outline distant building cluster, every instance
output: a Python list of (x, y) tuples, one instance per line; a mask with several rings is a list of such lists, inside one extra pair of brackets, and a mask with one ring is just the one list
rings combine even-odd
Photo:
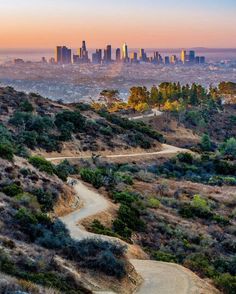
[[(89, 64), (87, 63), (99, 64), (122, 63), (120, 62), (133, 64), (144, 63), (161, 64), (170, 65), (181, 64), (185, 65), (204, 64), (206, 61), (204, 56), (196, 56), (196, 53), (193, 49), (188, 52), (186, 50), (182, 50), (179, 57), (176, 55), (167, 56), (163, 56), (157, 51), (153, 52), (152, 56), (148, 56), (147, 52), (142, 48), (137, 51), (130, 52), (126, 43), (125, 42), (121, 48), (116, 48), (113, 57), (113, 50), (111, 45), (107, 45), (105, 49), (96, 49), (91, 55), (91, 59), (89, 56), (89, 52), (86, 45), (86, 41), (82, 41), (82, 45), (76, 54), (73, 54), (71, 49), (65, 46), (57, 46), (55, 52), (55, 58), (50, 58), (49, 63), (52, 64)], [(23, 59), (14, 59), (15, 64), (19, 64), (24, 63)], [(46, 63), (48, 62), (45, 57), (42, 57), (41, 63)]]
[(182, 50), (181, 55), (180, 61), (184, 64), (204, 64), (205, 62), (205, 56), (196, 56), (195, 52), (194, 50), (190, 50), (188, 53), (186, 50)]
[(172, 64), (187, 64), (191, 65), (196, 64), (205, 64), (205, 56), (196, 56), (196, 52), (192, 50), (188, 52), (186, 50), (182, 50), (179, 58), (175, 55), (167, 56), (163, 56), (157, 51), (153, 53), (153, 56), (148, 56), (144, 49), (140, 48), (139, 52), (133, 52), (129, 53), (128, 45), (125, 43), (122, 47), (115, 50), (115, 59), (112, 59), (112, 46), (108, 44), (104, 50), (98, 48), (92, 55), (90, 60), (89, 55), (86, 45), (86, 41), (82, 41), (82, 47), (78, 50), (78, 54), (72, 54), (72, 50), (64, 46), (60, 46), (56, 47), (56, 59), (51, 59), (51, 63), (55, 62), (59, 64), (68, 64), (72, 63), (77, 64), (83, 63), (104, 64), (108, 64), (113, 62), (136, 63), (142, 63), (165, 64), (167, 65)]

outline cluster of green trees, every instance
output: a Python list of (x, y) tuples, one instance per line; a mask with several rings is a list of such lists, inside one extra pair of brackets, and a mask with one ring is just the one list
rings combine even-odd
[(194, 83), (190, 86), (191, 85), (182, 85), (179, 83), (163, 82), (158, 87), (154, 86), (149, 90), (145, 87), (132, 87), (130, 90), (130, 95), (128, 99), (128, 105), (137, 110), (140, 111), (146, 110), (153, 107), (158, 107), (163, 109), (169, 111), (184, 109), (189, 106), (196, 106), (208, 103), (209, 100), (212, 100), (216, 102), (220, 103), (219, 92), (217, 88), (212, 88), (212, 87), (208, 90), (202, 86)]

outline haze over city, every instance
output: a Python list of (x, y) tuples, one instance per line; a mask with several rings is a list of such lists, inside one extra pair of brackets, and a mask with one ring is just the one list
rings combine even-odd
[(13, 0), (9, 1), (1, 1), (0, 20), (1, 31), (0, 32), (1, 48), (54, 48), (56, 44), (64, 44), (74, 48), (78, 47), (81, 39), (86, 39), (90, 48), (103, 47), (107, 42), (116, 47), (127, 41), (131, 48), (143, 47), (148, 48), (176, 48), (199, 47), (212, 47), (231, 48), (236, 47), (236, 20), (235, 16), (236, 2), (232, 0), (202, 0), (193, 2), (186, 0), (179, 1), (171, 0), (162, 1), (154, 0), (143, 1), (139, 0), (120, 1), (96, 0), (79, 1), (75, 0), (44, 0), (40, 1)]

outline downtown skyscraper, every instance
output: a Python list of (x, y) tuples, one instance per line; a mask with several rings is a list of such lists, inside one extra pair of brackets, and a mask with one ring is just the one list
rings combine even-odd
[(129, 62), (129, 60), (128, 47), (126, 43), (124, 43), (122, 49), (122, 60), (125, 62)]
[(69, 64), (73, 61), (71, 59), (72, 57), (72, 53), (71, 49), (70, 49), (65, 46), (57, 46), (56, 49), (56, 62), (59, 64)]

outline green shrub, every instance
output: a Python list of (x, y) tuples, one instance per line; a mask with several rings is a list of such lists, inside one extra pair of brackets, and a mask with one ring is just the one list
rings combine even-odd
[(193, 158), (192, 154), (185, 152), (187, 153), (181, 153), (177, 155), (177, 159), (181, 162), (189, 164), (192, 164), (193, 162)]
[(100, 221), (96, 220), (94, 220), (91, 225), (91, 231), (96, 234), (100, 234), (109, 236), (118, 237), (120, 236), (111, 230), (112, 229), (107, 228), (103, 225), (102, 225)]
[(87, 181), (85, 182), (91, 183), (94, 187), (98, 189), (99, 188), (103, 185), (103, 178), (101, 170), (97, 169), (82, 168), (80, 171), (80, 173), (82, 180)]
[(29, 163), (30, 163), (35, 167), (41, 171), (44, 172), (48, 173), (49, 175), (53, 175), (55, 171), (55, 169), (52, 163), (51, 163), (45, 159), (39, 156), (31, 156), (29, 159)]
[(32, 112), (34, 109), (33, 105), (27, 100), (23, 100), (20, 104), (20, 110), (24, 112)]
[(228, 156), (232, 156), (235, 160), (236, 158), (236, 139), (232, 137), (233, 138), (228, 139), (225, 143), (221, 145), (220, 150), (222, 154)]
[(236, 186), (236, 177), (225, 177), (223, 178), (224, 184), (234, 186)]
[(71, 132), (77, 132), (82, 131), (84, 127), (85, 119), (80, 113), (79, 111), (72, 111), (66, 110), (55, 115), (55, 123), (59, 130), (62, 130), (64, 126), (68, 123), (69, 123), (71, 129), (72, 126)]
[(208, 134), (204, 134), (201, 138), (201, 144), (200, 142), (201, 148), (204, 151), (211, 151), (212, 149), (212, 143)]
[(16, 220), (24, 227), (26, 227), (30, 225), (31, 224), (37, 224), (38, 222), (38, 221), (35, 215), (30, 212), (30, 211), (25, 208), (20, 208), (17, 212), (15, 216)]
[(41, 208), (43, 212), (47, 212), (52, 211), (57, 198), (56, 197), (52, 195), (52, 193), (44, 191), (44, 190), (40, 188), (33, 191), (33, 193), (37, 198), (38, 201), (41, 206)]
[(160, 206), (160, 201), (157, 199), (153, 197), (152, 197), (148, 199), (148, 207), (153, 208), (159, 208)]
[(103, 135), (112, 137), (113, 135), (113, 131), (111, 127), (109, 126), (105, 127), (100, 127), (99, 132)]
[(123, 172), (116, 172), (114, 175), (115, 179), (119, 182), (123, 182), (128, 185), (132, 185), (133, 183), (133, 177), (127, 173)]
[(169, 262), (176, 263), (177, 261), (176, 257), (173, 254), (161, 251), (160, 249), (159, 251), (155, 251), (153, 255), (153, 256), (155, 259), (156, 260), (165, 262)]
[(229, 294), (235, 294), (236, 292), (236, 276), (231, 275), (228, 273), (224, 273), (215, 278), (214, 281), (217, 287), (220, 287), (218, 288), (224, 292), (222, 293)]
[(198, 253), (193, 253), (195, 254), (191, 254), (190, 256), (186, 258), (183, 265), (198, 273), (203, 277), (206, 276), (210, 278), (214, 277), (216, 273), (215, 272), (214, 266), (212, 266), (210, 260), (204, 254)]
[(8, 196), (13, 197), (19, 194), (23, 193), (23, 191), (22, 187), (19, 187), (21, 186), (15, 184), (14, 182), (13, 184), (11, 184), (7, 186), (5, 186), (2, 190), (2, 192), (6, 194)]
[(200, 121), (203, 119), (202, 115), (200, 111), (193, 111), (195, 110), (186, 112), (185, 117), (186, 121), (187, 121), (193, 125), (196, 126), (198, 126)]
[(25, 206), (26, 207), (30, 207), (28, 208), (38, 210), (40, 209), (40, 205), (36, 196), (28, 193), (23, 193), (16, 195), (14, 198), (17, 202)]
[(124, 238), (129, 241), (130, 237), (131, 239), (132, 234), (132, 230), (129, 228), (127, 226), (123, 221), (118, 218), (119, 219), (114, 220), (113, 224), (113, 228), (115, 232), (116, 233)]
[(24, 125), (26, 125), (25, 126), (27, 130), (28, 124), (29, 126), (32, 122), (33, 115), (31, 113), (23, 112), (16, 111), (11, 118), (10, 117), (9, 123), (17, 127)]
[(16, 273), (16, 268), (14, 264), (11, 260), (7, 253), (2, 249), (0, 249), (0, 271), (10, 275), (14, 275), (15, 271)]
[(225, 226), (230, 224), (230, 220), (227, 218), (221, 215), (215, 214), (214, 214), (212, 219), (218, 223), (223, 225)]
[(130, 205), (131, 206), (129, 206), (122, 204), (121, 205), (118, 212), (118, 219), (119, 219), (124, 223), (125, 223), (128, 228), (135, 231), (140, 231), (144, 230), (145, 226), (144, 222), (140, 219), (140, 213), (137, 208), (134, 207)]
[(230, 123), (235, 126), (236, 126), (236, 115), (231, 115), (229, 118)]
[(190, 203), (183, 203), (180, 208), (179, 212), (181, 216), (188, 218), (194, 217), (198, 217), (207, 219), (211, 219), (213, 215), (213, 214), (210, 210), (210, 208), (206, 200), (199, 195), (195, 195)]
[(86, 103), (78, 103), (76, 106), (77, 109), (81, 111), (87, 111), (92, 109), (91, 105)]
[(28, 147), (32, 149), (36, 147), (34, 146), (37, 146), (37, 142), (38, 136), (36, 131), (22, 131), (24, 132), (20, 133), (19, 137), (20, 141)]
[(138, 198), (136, 194), (135, 194), (127, 191), (124, 191), (120, 192), (115, 192), (112, 194), (112, 198), (117, 202), (122, 203), (128, 205), (129, 205), (138, 200)]
[(6, 127), (0, 123), (0, 141), (1, 143), (12, 142), (13, 140), (12, 135)]
[(12, 161), (14, 156), (14, 151), (13, 146), (9, 143), (0, 143), (0, 157), (7, 160)]
[(77, 173), (77, 169), (73, 166), (70, 164), (68, 160), (65, 160), (63, 161), (55, 167), (55, 171), (58, 177), (62, 179), (64, 181), (66, 181), (68, 176), (72, 174), (73, 174)]
[(64, 124), (59, 127), (61, 133), (59, 139), (62, 141), (68, 141), (72, 139), (72, 133), (74, 129), (74, 125), (70, 122), (65, 122)]
[(191, 202), (193, 207), (197, 208), (201, 210), (209, 210), (209, 207), (207, 201), (199, 195), (197, 194), (198, 195), (194, 195), (192, 202)]

